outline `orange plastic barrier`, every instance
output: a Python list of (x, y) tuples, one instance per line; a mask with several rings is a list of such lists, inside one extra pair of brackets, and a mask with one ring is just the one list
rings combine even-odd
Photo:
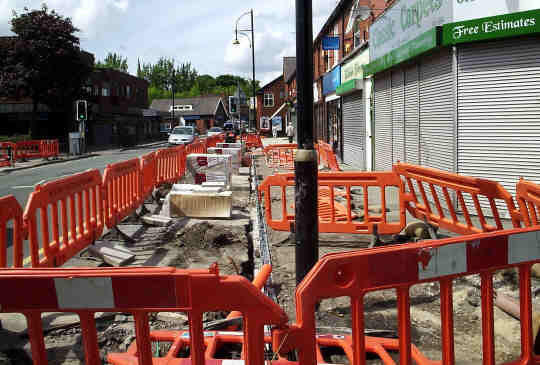
[(481, 280), (481, 307), (483, 364), (495, 364), (494, 304), (493, 276), (496, 269), (519, 268), (519, 291), (521, 327), (521, 359), (507, 364), (538, 364), (538, 359), (533, 353), (532, 311), (531, 304), (531, 265), (540, 261), (540, 251), (531, 248), (532, 242), (536, 242), (540, 229), (531, 228), (500, 231), (404, 245), (395, 245), (372, 249), (330, 254), (323, 256), (296, 289), (296, 313), (297, 323), (286, 329), (279, 329), (273, 332), (273, 349), (282, 344), (280, 351), (282, 355), (293, 349), (298, 349), (300, 364), (315, 364), (317, 360), (316, 341), (312, 334), (316, 331), (315, 313), (319, 300), (340, 297), (349, 297), (351, 301), (353, 365), (366, 364), (364, 297), (366, 293), (381, 290), (395, 289), (397, 296), (397, 310), (400, 364), (412, 364), (412, 358), (420, 365), (433, 364), (415, 357), (415, 348), (411, 345), (410, 288), (419, 283), (436, 282), (440, 285), (442, 356), (442, 364), (455, 364), (452, 280), (456, 278), (479, 273)]
[(42, 140), (33, 140), (29, 141), (21, 141), (16, 143), (17, 149), (16, 160), (22, 159), (40, 158), (42, 153), (41, 148), (42, 144)]
[[(23, 267), (23, 240), (24, 236), (23, 217), (22, 209), (16, 199), (11, 195), (0, 198), (0, 267), (3, 268), (8, 267), (9, 256), (8, 252), (11, 252), (11, 267)], [(12, 247), (8, 249), (8, 239), (7, 234), (8, 226), (8, 222), (12, 222)]]
[(183, 160), (185, 160), (185, 145), (171, 148), (161, 149), (156, 152), (156, 186), (159, 186), (168, 183), (172, 184), (178, 181), (181, 176), (180, 174), (182, 170), (180, 165)]
[(47, 364), (41, 313), (47, 312), (74, 312), (79, 315), (86, 363), (92, 365), (101, 364), (96, 326), (94, 316), (96, 312), (123, 312), (132, 313), (134, 317), (137, 349), (136, 355), (139, 365), (152, 365), (152, 353), (149, 323), (149, 312), (185, 312), (189, 317), (189, 341), (191, 364), (196, 365), (205, 365), (203, 318), (205, 312), (220, 310), (228, 311), (238, 310), (243, 313), (245, 356), (247, 363), (253, 365), (264, 365), (264, 325), (284, 326), (288, 320), (285, 312), (244, 278), (240, 276), (220, 276), (217, 267), (213, 266), (210, 270), (180, 270), (172, 268), (125, 268), (103, 269), (20, 269), (0, 270), (0, 291), (11, 295), (0, 295), (0, 311), (7, 313), (24, 313), (28, 322), (28, 333), (31, 345), (32, 358), (35, 364)]
[(120, 162), (108, 165), (103, 174), (104, 212), (105, 223), (108, 228), (112, 228), (119, 224), (123, 219), (135, 211), (142, 202), (142, 182), (140, 164), (138, 157), (130, 160)]
[[(489, 180), (470, 177), (431, 168), (397, 162), (394, 166), (394, 172), (403, 177), (408, 190), (405, 196), (407, 210), (415, 217), (419, 219), (424, 219), (433, 224), (459, 234), (468, 234), (493, 231), (503, 229), (501, 219), (497, 205), (497, 201), (504, 204), (510, 216), (514, 227), (520, 227), (521, 214), (516, 208), (511, 194), (502, 187), (499, 183)], [(459, 208), (463, 216), (463, 222), (458, 219), (457, 213), (451, 198), (451, 194), (455, 194)], [(486, 223), (486, 216), (492, 216), (496, 226)], [(466, 205), (464, 194), (471, 197), (472, 205)], [(478, 222), (472, 220), (470, 209), (478, 218)], [(482, 208), (480, 198), (489, 204), (489, 209), (486, 204)], [(428, 195), (428, 188), (431, 199)]]
[(217, 143), (220, 143), (224, 141), (224, 134), (222, 133), (223, 134), (216, 135), (209, 137), (206, 138), (206, 147), (208, 148), (217, 146)]
[(57, 157), (59, 153), (59, 145), (58, 140), (42, 140), (41, 142), (40, 149), (40, 153), (42, 158)]
[(188, 155), (194, 153), (205, 154), (206, 152), (206, 142), (202, 140), (198, 139), (195, 140), (195, 141), (190, 144), (186, 146), (186, 154)]
[(320, 155), (320, 159), (319, 162), (325, 167), (333, 171), (341, 171), (337, 158), (335, 154), (332, 149), (331, 145), (323, 141), (318, 141), (318, 151)]
[(539, 217), (540, 219), (540, 186), (532, 182), (520, 179), (516, 186), (516, 197), (523, 221), (526, 227), (536, 226), (540, 224)]
[(155, 152), (152, 152), (140, 157), (140, 164), (142, 184), (141, 199), (143, 201), (147, 198), (152, 195), (153, 191), (156, 186), (157, 166), (156, 160), (156, 156)]
[[(154, 365), (162, 364), (175, 365), (187, 365), (191, 364), (188, 357), (184, 357), (188, 352), (190, 335), (188, 331), (172, 330), (158, 330), (150, 332), (150, 338), (152, 342), (171, 343), (169, 350), (164, 356), (152, 358)], [(243, 333), (238, 331), (204, 331), (205, 360), (213, 365), (225, 365), (231, 363), (219, 352), (224, 348), (241, 347), (240, 360), (245, 360), (245, 349)], [(340, 348), (352, 365), (353, 357), (352, 336), (347, 335), (319, 334), (316, 339), (317, 364), (323, 365), (330, 362), (322, 356), (324, 348)], [(394, 351), (399, 350), (399, 341), (395, 339), (389, 339), (370, 337), (366, 336), (366, 352), (376, 354), (384, 360), (392, 359), (387, 350)], [(107, 356), (107, 361), (113, 365), (138, 365), (137, 350), (137, 345), (134, 341), (129, 347), (126, 353), (112, 353)], [(266, 362), (275, 365), (281, 364), (286, 365), (298, 365), (297, 361), (291, 361), (286, 357), (276, 353), (275, 360)], [(416, 349), (413, 357), (423, 363), (428, 360)], [(267, 347), (273, 343), (270, 333), (265, 333), (264, 342)], [(385, 361), (385, 365), (394, 363)]]
[[(377, 232), (381, 234), (398, 234), (406, 225), (405, 208), (405, 202), (403, 198), (403, 184), (397, 175), (391, 172), (320, 172), (318, 176), (319, 192), (319, 232), (334, 233), (355, 233), (368, 234), (374, 232), (374, 226), (377, 226)], [(294, 173), (269, 175), (260, 185), (259, 190), (260, 198), (264, 198), (265, 209), (267, 224), (273, 229), (283, 231), (290, 231), (294, 222), (295, 216), (287, 211), (287, 206), (292, 206), (292, 202), (287, 197), (287, 187), (294, 187)], [(389, 205), (387, 189), (391, 187), (395, 188), (396, 200), (399, 210), (399, 217), (393, 222), (387, 214), (387, 209)], [(380, 200), (380, 212), (375, 214), (369, 205), (369, 191), (377, 187)], [(280, 216), (275, 218), (273, 214), (272, 197), (273, 192), (280, 201)], [(362, 206), (361, 210), (363, 214), (360, 218), (352, 211), (353, 195), (359, 196), (354, 205)]]
[(17, 154), (17, 147), (15, 143), (9, 142), (0, 142), (0, 167), (7, 167), (14, 166)]
[(271, 168), (281, 169), (285, 169), (294, 170), (294, 161), (296, 153), (297, 148), (297, 144), (274, 144), (272, 145), (266, 146), (263, 150), (266, 160), (267, 166)]
[(47, 267), (60, 266), (82, 249), (92, 243), (101, 236), (103, 229), (103, 197), (101, 176), (98, 170), (89, 170), (89, 171), (73, 175), (59, 180), (48, 182), (43, 185), (38, 185), (31, 194), (24, 212), (24, 223), (28, 230), (28, 236), (30, 247), (31, 267)]
[(261, 137), (259, 134), (255, 133), (247, 133), (249, 134), (244, 134), (241, 136), (241, 140), (245, 145), (247, 149), (251, 149), (262, 148), (263, 146), (262, 142)]

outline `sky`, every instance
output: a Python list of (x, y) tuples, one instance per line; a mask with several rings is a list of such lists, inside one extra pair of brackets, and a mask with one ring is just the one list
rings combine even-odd
[[(47, 0), (47, 6), (62, 15), (71, 18), (75, 26), (81, 30), (78, 34), (83, 49), (94, 54), (96, 61), (101, 60), (110, 52), (117, 52), (128, 59), (129, 73), (136, 74), (138, 58), (142, 62), (154, 63), (161, 57), (174, 58), (178, 63), (189, 62), (201, 74), (219, 75), (232, 74), (251, 79), (252, 75), (251, 51), (248, 38), (239, 35), (240, 46), (233, 46), (235, 23), (241, 15), (253, 8), (254, 15), (256, 79), (264, 85), (281, 75), (283, 67), (283, 56), (295, 56), (295, 0), (93, 0)], [(0, 35), (11, 35), (9, 22), (13, 10), (21, 12), (25, 6), (31, 9), (38, 9), (45, 0), (0, 0)], [(338, 0), (313, 0), (313, 28), (316, 35), (337, 4)], [(250, 28), (250, 17), (248, 13), (239, 20), (239, 28)]]

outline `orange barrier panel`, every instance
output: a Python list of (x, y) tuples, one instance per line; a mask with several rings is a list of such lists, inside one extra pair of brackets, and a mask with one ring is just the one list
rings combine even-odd
[(196, 365), (205, 365), (203, 318), (205, 312), (220, 310), (229, 311), (238, 310), (243, 313), (245, 356), (247, 363), (253, 365), (264, 365), (264, 325), (284, 326), (288, 319), (282, 309), (242, 276), (220, 276), (217, 267), (213, 266), (210, 270), (180, 270), (172, 268), (123, 268), (101, 269), (18, 269), (0, 270), (0, 292), (11, 294), (0, 296), (0, 311), (6, 313), (23, 313), (27, 318), (32, 357), (35, 364), (47, 364), (41, 313), (47, 312), (74, 312), (79, 315), (86, 364), (95, 365), (102, 364), (94, 316), (96, 312), (124, 312), (133, 314), (135, 327), (138, 363), (142, 365), (152, 365), (152, 353), (149, 323), (149, 314), (155, 312), (185, 312), (189, 318), (189, 341), (191, 364)]
[(258, 134), (254, 133), (250, 133), (248, 134), (243, 134), (241, 138), (241, 140), (245, 145), (247, 149), (251, 149), (262, 148), (263, 146), (261, 138), (262, 137)]
[(40, 146), (40, 153), (42, 158), (57, 157), (59, 153), (59, 145), (58, 140), (42, 140)]
[(18, 160), (20, 159), (39, 158), (41, 157), (41, 148), (42, 140), (32, 140), (30, 141), (20, 141), (16, 143), (17, 147), (17, 151), (16, 158)]
[(325, 167), (333, 171), (341, 171), (337, 158), (335, 154), (332, 149), (331, 145), (322, 141), (318, 141), (318, 151), (321, 156), (319, 162)]
[(105, 223), (108, 228), (112, 228), (119, 224), (123, 219), (135, 211), (142, 202), (142, 192), (141, 185), (142, 181), (141, 174), (140, 163), (138, 158), (107, 165), (103, 177), (104, 201), (104, 213)]
[[(376, 225), (378, 234), (398, 234), (406, 225), (405, 208), (405, 202), (403, 198), (403, 184), (397, 175), (391, 172), (320, 172), (318, 176), (319, 192), (319, 232), (334, 233), (357, 233), (366, 234), (373, 233)], [(294, 222), (295, 216), (287, 211), (287, 207), (292, 205), (287, 196), (287, 187), (294, 187), (294, 174), (288, 173), (286, 174), (276, 174), (268, 177), (259, 185), (259, 193), (264, 200), (267, 224), (273, 229), (283, 231), (290, 231)], [(395, 190), (395, 198), (399, 211), (398, 217), (393, 222), (386, 212), (389, 205), (389, 190), (392, 186)], [(369, 191), (375, 188), (379, 189), (380, 212), (374, 213), (372, 207), (369, 206)], [(280, 216), (275, 219), (273, 215), (272, 198), (280, 198)], [(361, 206), (359, 217), (352, 210), (353, 199), (356, 206)], [(279, 195), (273, 197), (272, 193)]]
[(316, 331), (315, 314), (318, 302), (323, 299), (349, 297), (351, 301), (353, 365), (366, 364), (364, 297), (367, 293), (382, 290), (395, 289), (397, 296), (397, 311), (400, 364), (412, 364), (411, 357), (420, 365), (427, 365), (433, 362), (415, 359), (415, 348), (411, 345), (410, 288), (418, 283), (437, 282), (440, 286), (442, 364), (455, 364), (453, 306), (453, 279), (479, 273), (481, 280), (481, 316), (483, 364), (494, 364), (494, 303), (493, 276), (496, 269), (519, 268), (519, 289), (521, 337), (521, 360), (506, 364), (538, 364), (538, 358), (534, 358), (533, 349), (531, 290), (531, 265), (540, 261), (540, 251), (531, 248), (532, 242), (536, 242), (540, 232), (539, 227), (500, 231), (404, 245), (396, 245), (344, 253), (327, 254), (317, 263), (296, 289), (296, 313), (297, 323), (286, 329), (279, 329), (273, 332), (274, 349), (281, 345), (280, 353), (284, 354), (293, 349), (298, 349), (300, 364), (315, 364), (317, 359), (315, 338), (311, 335)]
[[(394, 172), (402, 176), (408, 189), (405, 196), (407, 210), (415, 217), (419, 219), (425, 219), (432, 224), (459, 234), (468, 234), (493, 231), (503, 229), (497, 202), (503, 203), (509, 214), (514, 227), (520, 227), (521, 214), (516, 208), (511, 194), (502, 187), (499, 183), (489, 180), (470, 177), (430, 168), (398, 162), (394, 167)], [(458, 198), (456, 204), (463, 215), (463, 222), (458, 219), (458, 213), (451, 198), (452, 193)], [(495, 226), (486, 223), (486, 216), (492, 216), (495, 222)], [(467, 205), (465, 199), (470, 196), (473, 206)], [(478, 222), (472, 221), (471, 212), (478, 217)], [(481, 207), (481, 199), (490, 204), (485, 204)]]
[[(16, 199), (11, 195), (0, 198), (0, 267), (4, 268), (9, 266), (14, 267), (23, 267), (23, 240), (24, 236), (23, 217), (22, 209)], [(11, 249), (8, 248), (8, 222), (12, 222), (12, 230)], [(11, 252), (11, 264), (8, 263), (10, 250)]]
[(281, 169), (285, 169), (294, 170), (294, 161), (296, 153), (297, 148), (297, 144), (273, 144), (275, 145), (270, 145), (264, 148), (263, 152), (266, 158), (266, 162), (268, 167), (272, 168)]
[(529, 227), (539, 225), (540, 211), (540, 186), (532, 182), (520, 179), (516, 186), (516, 197), (522, 218), (525, 226)]
[(156, 186), (156, 178), (157, 174), (156, 165), (156, 156), (155, 152), (152, 152), (140, 157), (140, 164), (142, 184), (141, 199), (143, 201), (150, 196), (151, 196)]
[[(149, 333), (150, 340), (155, 343), (159, 342), (172, 343), (166, 354), (152, 359), (154, 365), (162, 364), (175, 365), (190, 365), (189, 357), (184, 357), (188, 352), (190, 335), (188, 331), (174, 330), (156, 330)], [(230, 359), (224, 359), (223, 353), (218, 352), (222, 349), (227, 348), (241, 347), (240, 360), (245, 360), (245, 350), (243, 332), (237, 331), (204, 331), (205, 360), (207, 364), (218, 365), (230, 364)], [(352, 365), (353, 357), (352, 336), (335, 335), (331, 334), (317, 334), (316, 341), (317, 364), (323, 365), (330, 362), (323, 357), (323, 350), (328, 347), (341, 349)], [(388, 361), (390, 357), (387, 350), (399, 350), (399, 341), (395, 339), (376, 338), (366, 336), (366, 352), (376, 354), (389, 365), (394, 363)], [(128, 348), (126, 353), (112, 353), (107, 356), (107, 361), (113, 365), (138, 365), (137, 350), (137, 345), (134, 341)], [(297, 361), (291, 361), (286, 357), (276, 353), (275, 360), (266, 362), (275, 365), (281, 364), (286, 365), (298, 365)], [(267, 347), (272, 344), (270, 333), (265, 332), (264, 342)], [(417, 349), (415, 353), (420, 363), (424, 364), (427, 360)]]
[(14, 166), (17, 154), (17, 147), (15, 143), (9, 142), (0, 142), (0, 167), (7, 167)]
[(161, 149), (156, 152), (156, 187), (168, 183), (172, 184), (176, 182), (181, 178), (180, 174), (182, 170), (180, 164), (185, 153), (185, 145), (176, 147)]
[(73, 175), (59, 180), (48, 182), (43, 185), (37, 185), (34, 192), (30, 196), (24, 212), (24, 223), (28, 230), (28, 236), (30, 247), (31, 267), (47, 267), (60, 266), (82, 249), (86, 247), (100, 237), (103, 231), (103, 197), (101, 176), (98, 170), (89, 170), (89, 171)]

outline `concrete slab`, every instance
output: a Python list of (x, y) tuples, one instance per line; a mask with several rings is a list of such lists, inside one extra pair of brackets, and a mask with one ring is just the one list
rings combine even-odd
[(169, 196), (169, 207), (171, 216), (181, 217), (185, 216), (190, 217), (205, 217), (230, 218), (232, 211), (232, 192), (229, 191), (217, 193), (195, 192), (186, 192), (172, 191)]

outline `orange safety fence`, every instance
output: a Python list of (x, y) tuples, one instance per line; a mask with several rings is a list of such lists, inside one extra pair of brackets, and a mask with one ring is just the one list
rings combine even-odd
[(107, 165), (103, 175), (104, 211), (105, 224), (108, 228), (112, 228), (116, 226), (126, 217), (133, 213), (142, 202), (142, 192), (141, 185), (142, 181), (141, 174), (140, 163), (138, 158)]
[(294, 162), (296, 154), (297, 148), (297, 144), (274, 144), (272, 145), (266, 146), (263, 150), (266, 159), (266, 163), (268, 167), (278, 169), (283, 169), (294, 170)]
[(284, 326), (288, 319), (284, 311), (246, 279), (240, 276), (220, 276), (216, 265), (207, 270), (182, 270), (171, 268), (58, 269), (20, 269), (0, 270), (0, 291), (11, 294), (0, 296), (0, 313), (23, 313), (27, 320), (32, 359), (35, 364), (47, 364), (47, 353), (44, 339), (42, 314), (48, 312), (75, 313), (79, 316), (86, 365), (101, 365), (100, 351), (95, 316), (95, 312), (114, 312), (131, 313), (134, 318), (137, 351), (136, 355), (139, 365), (152, 365), (152, 352), (149, 322), (149, 314), (155, 312), (185, 312), (189, 319), (189, 336), (190, 360), (193, 365), (205, 365), (203, 318), (205, 312), (220, 310), (227, 311), (237, 310), (243, 313), (243, 340), (246, 349), (244, 355), (248, 365), (264, 365), (264, 325)]
[(206, 152), (206, 143), (205, 141), (200, 139), (196, 139), (195, 141), (190, 144), (186, 146), (186, 154), (188, 155), (194, 153), (205, 154)]
[(9, 142), (0, 142), (0, 167), (7, 167), (14, 166), (16, 158), (17, 152), (17, 147), (15, 143)]
[[(520, 227), (521, 214), (516, 208), (511, 194), (495, 181), (470, 177), (431, 168), (403, 163), (396, 163), (393, 168), (394, 172), (404, 179), (407, 191), (405, 195), (406, 207), (410, 214), (419, 219), (426, 220), (430, 223), (458, 234), (468, 234), (501, 230), (503, 226), (499, 209), (502, 207), (506, 208), (515, 228)], [(486, 216), (493, 217), (494, 225), (487, 223)], [(455, 203), (451, 200), (453, 196), (457, 199)], [(477, 222), (472, 215), (477, 216)], [(501, 207), (497, 207), (498, 202)]]
[[(22, 267), (24, 254), (23, 249), (24, 232), (23, 219), (23, 212), (21, 207), (15, 197), (11, 195), (0, 197), (0, 268), (13, 267)], [(11, 221), (11, 227), (7, 226)], [(11, 230), (11, 234), (7, 233)], [(7, 247), (11, 244), (11, 248)]]
[(341, 171), (337, 158), (335, 154), (332, 149), (331, 145), (325, 142), (320, 140), (318, 143), (318, 151), (320, 156), (319, 163), (325, 167), (333, 171)]
[(58, 180), (35, 186), (35, 191), (31, 193), (24, 212), (24, 223), (27, 228), (30, 248), (31, 267), (47, 267), (60, 266), (82, 249), (86, 247), (100, 237), (103, 231), (103, 207), (102, 182), (100, 172), (94, 169)]
[(516, 198), (520, 211), (523, 222), (526, 227), (536, 226), (540, 224), (540, 186), (532, 182), (520, 179), (516, 186)]
[(177, 182), (180, 178), (180, 173), (181, 169), (179, 165), (182, 158), (185, 154), (185, 146), (181, 146), (164, 149), (161, 149), (156, 152), (156, 187), (167, 183), (171, 184)]
[(156, 186), (157, 167), (156, 164), (156, 152), (152, 152), (147, 154), (140, 157), (140, 164), (142, 184), (141, 199), (143, 201), (150, 196), (151, 196)]
[(220, 143), (224, 141), (224, 134), (222, 133), (223, 134), (216, 135), (209, 137), (206, 138), (206, 144), (207, 148), (214, 147), (216, 147), (218, 142), (219, 143)]
[[(319, 172), (318, 177), (319, 194), (318, 201), (319, 232), (334, 233), (357, 233), (366, 234), (373, 233), (376, 225), (378, 234), (398, 234), (406, 225), (405, 208), (405, 202), (403, 198), (403, 184), (397, 175), (391, 172)], [(294, 202), (294, 192), (292, 188), (295, 184), (293, 172), (268, 176), (259, 186), (259, 193), (264, 202), (267, 224), (273, 229), (283, 231), (291, 231), (295, 220), (294, 209), (290, 210)], [(387, 211), (393, 198), (399, 211), (396, 217), (390, 216)], [(374, 210), (369, 204), (375, 198), (380, 202), (378, 212)], [(273, 204), (279, 206), (274, 209)]]
[[(540, 233), (539, 227), (492, 232), (402, 245), (396, 245), (352, 252), (328, 254), (319, 260), (296, 289), (296, 324), (273, 332), (274, 349), (279, 347), (282, 355), (294, 349), (299, 352), (299, 364), (315, 364), (317, 360), (315, 333), (317, 304), (322, 299), (349, 297), (351, 302), (352, 328), (352, 365), (362, 365), (366, 363), (366, 338), (364, 333), (366, 321), (364, 305), (365, 295), (377, 291), (393, 289), (397, 296), (396, 307), (397, 311), (400, 365), (413, 364), (412, 359), (419, 365), (455, 363), (454, 339), (453, 279), (479, 273), (481, 284), (481, 309), (482, 349), (483, 364), (495, 364), (494, 300), (493, 277), (496, 270), (517, 268), (519, 273), (519, 289), (521, 340), (521, 359), (507, 364), (528, 364), (539, 363), (533, 352), (532, 306), (531, 301), (531, 265), (540, 262), (540, 251), (534, 247)], [(435, 282), (440, 286), (441, 338), (442, 362), (434, 362), (420, 359), (411, 339), (411, 287), (418, 284)], [(388, 355), (386, 364), (394, 364)]]
[(16, 143), (17, 147), (16, 159), (19, 160), (21, 159), (40, 158), (42, 153), (41, 149), (42, 141), (40, 140), (33, 140), (29, 141), (20, 141)]
[(57, 157), (59, 153), (59, 144), (58, 140), (42, 140), (41, 143), (40, 147), (41, 155), (40, 157), (45, 158), (53, 157)]
[(261, 138), (262, 137), (258, 134), (250, 133), (248, 134), (242, 135), (241, 141), (245, 144), (247, 149), (251, 149), (262, 148), (263, 146)]

